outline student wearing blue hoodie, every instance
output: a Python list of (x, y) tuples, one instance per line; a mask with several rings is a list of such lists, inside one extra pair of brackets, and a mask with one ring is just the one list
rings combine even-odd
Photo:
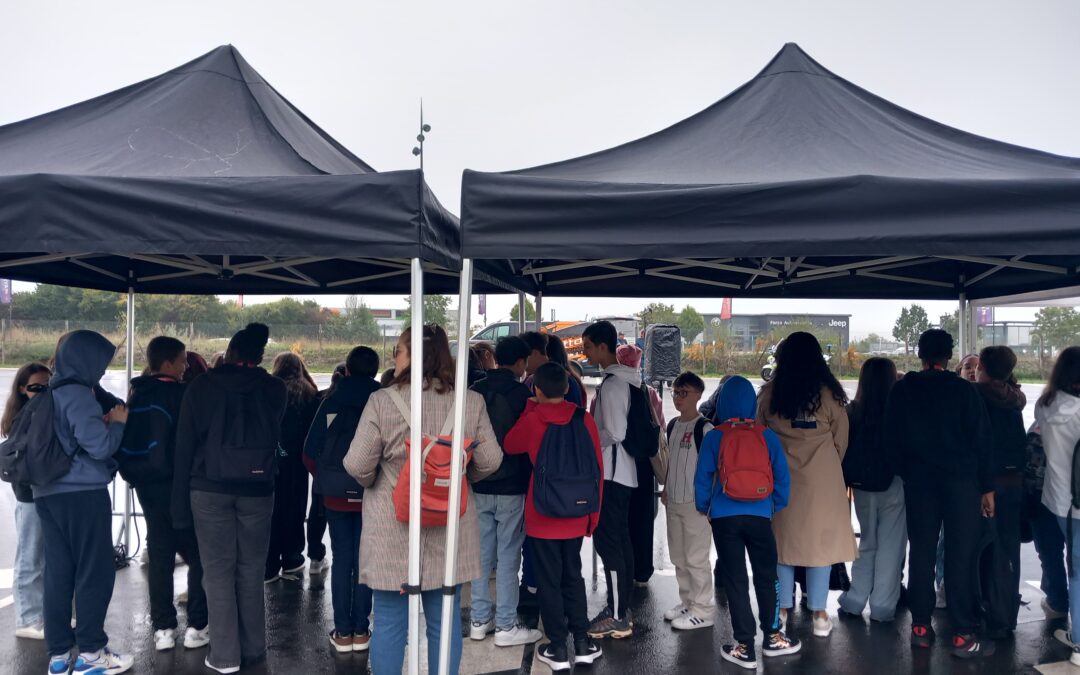
[[(773, 487), (771, 495), (755, 501), (739, 501), (728, 496), (718, 478), (723, 430), (718, 427), (704, 436), (695, 474), (695, 499), (697, 510), (710, 518), (730, 613), (735, 644), (723, 646), (721, 657), (743, 668), (756, 669), (757, 661), (754, 640), (755, 631), (745, 559), (749, 555), (759, 612), (759, 624), (764, 635), (763, 654), (768, 657), (797, 653), (801, 648), (799, 640), (784, 633), (779, 618), (777, 562), (777, 551), (771, 523), (772, 516), (787, 505), (790, 493), (790, 475), (783, 447), (778, 436), (767, 428), (762, 430), (772, 471)], [(753, 420), (756, 414), (757, 401), (752, 383), (737, 375), (724, 384), (719, 396), (716, 419), (721, 422), (732, 420)]]
[[(58, 344), (50, 386), (55, 408), (54, 428), (58, 441), (72, 457), (71, 471), (48, 485), (33, 487), (34, 502), (42, 524), (45, 557), (44, 592), (44, 622), (46, 645), (50, 657), (49, 674), (56, 675), (69, 672), (113, 675), (129, 670), (134, 658), (111, 652), (103, 625), (112, 594), (115, 576), (112, 545), (111, 519), (112, 507), (107, 489), (118, 467), (113, 457), (120, 445), (127, 419), (127, 409), (118, 404), (104, 414), (94, 391), (115, 353), (115, 345), (94, 331), (78, 330), (63, 336)], [(71, 624), (73, 600), (79, 621), (74, 629)], [(79, 655), (72, 663), (71, 648), (78, 646)]]

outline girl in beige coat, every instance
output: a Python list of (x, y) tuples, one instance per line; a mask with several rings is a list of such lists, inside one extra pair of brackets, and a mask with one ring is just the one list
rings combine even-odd
[[(408, 557), (408, 524), (396, 520), (392, 493), (405, 461), (405, 442), (410, 428), (387, 390), (395, 387), (404, 401), (409, 402), (410, 330), (404, 331), (395, 348), (395, 376), (386, 389), (373, 393), (363, 411), (354, 439), (343, 463), (345, 468), (365, 489), (363, 497), (363, 523), (360, 542), (360, 582), (372, 588), (376, 621), (371, 635), (371, 668), (376, 675), (401, 674), (407, 639), (420, 639), (407, 634), (408, 596), (401, 593), (401, 585), (407, 581)], [(424, 326), (422, 431), (431, 436), (438, 435), (448, 415), (453, 413), (454, 371), (446, 334), (439, 326)], [(437, 670), (446, 538), (445, 527), (434, 527), (421, 530), (421, 590), (427, 627), (429, 667), (432, 674)], [(479, 530), (471, 489), (461, 497), (467, 500), (467, 509), (461, 517), (454, 584), (457, 590), (451, 628), (450, 673), (457, 673), (461, 659), (460, 583), (480, 577)], [(466, 473), (471, 483), (497, 471), (503, 456), (494, 434), (483, 399), (472, 391), (466, 393), (465, 437), (476, 441)]]
[(758, 408), (758, 418), (779, 436), (784, 446), (791, 476), (791, 495), (788, 507), (774, 517), (773, 526), (778, 552), (779, 601), (782, 622), (793, 604), (795, 566), (805, 567), (808, 606), (814, 613), (814, 635), (824, 637), (831, 632), (832, 624), (826, 611), (831, 564), (855, 560), (857, 548), (851, 522), (841, 462), (847, 447), (848, 419), (845, 408), (846, 394), (828, 368), (817, 339), (806, 332), (796, 332), (784, 340), (777, 352), (776, 377), (760, 390)]

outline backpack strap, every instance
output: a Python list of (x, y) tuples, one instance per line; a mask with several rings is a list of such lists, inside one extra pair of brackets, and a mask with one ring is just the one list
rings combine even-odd
[(677, 421), (677, 417), (668, 422), (666, 430), (666, 433), (669, 438), (674, 429), (674, 427)]
[(704, 434), (704, 426), (707, 421), (704, 417), (699, 417), (695, 425), (694, 430), (695, 446), (699, 453), (700, 451)]

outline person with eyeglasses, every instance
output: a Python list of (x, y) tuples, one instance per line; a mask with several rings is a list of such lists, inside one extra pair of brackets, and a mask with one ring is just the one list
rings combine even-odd
[[(43, 576), (44, 558), (42, 526), (34, 505), (33, 494), (30, 485), (14, 483), (12, 487), (16, 498), (15, 520), (17, 537), (16, 542), (13, 589), (16, 618), (15, 636), (20, 638), (44, 640), (43, 604), (44, 584)], [(24, 406), (36, 395), (47, 391), (51, 370), (41, 362), (31, 362), (21, 367), (17, 372), (0, 423), (0, 435), (6, 438), (12, 430), (15, 419)]]

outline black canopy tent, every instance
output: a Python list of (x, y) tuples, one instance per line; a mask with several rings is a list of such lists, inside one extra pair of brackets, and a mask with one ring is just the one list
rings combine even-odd
[(706, 110), (653, 135), (602, 152), (539, 167), (502, 173), (464, 172), (462, 198), (463, 258), (507, 259), (517, 275), (530, 279), (544, 294), (570, 296), (922, 298), (933, 299), (983, 298), (1077, 286), (1080, 261), (1080, 160), (1023, 148), (956, 130), (905, 110), (842, 79), (817, 63), (796, 45), (788, 43), (755, 78)]
[[(378, 173), (319, 128), (268, 84), (232, 46), (223, 46), (167, 73), (75, 105), (0, 128), (0, 275), (22, 280), (121, 291), (168, 293), (408, 293), (410, 258), (423, 259), (430, 292), (455, 292), (460, 264), (458, 220), (440, 205), (416, 169)], [(476, 283), (497, 292), (517, 291), (480, 268)]]

